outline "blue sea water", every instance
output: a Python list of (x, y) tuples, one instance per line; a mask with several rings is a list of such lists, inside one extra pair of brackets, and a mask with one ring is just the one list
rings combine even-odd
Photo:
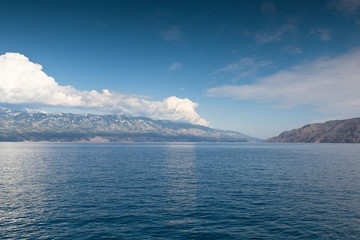
[(119, 144), (70, 143), (0, 143), (0, 239), (360, 239), (360, 144), (287, 144), (253, 143), (126, 143)]

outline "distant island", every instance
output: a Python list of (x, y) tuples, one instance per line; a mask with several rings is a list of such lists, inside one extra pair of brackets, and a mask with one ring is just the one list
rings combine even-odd
[(283, 132), (278, 136), (267, 139), (266, 142), (279, 142), (302, 143), (360, 143), (360, 118), (352, 118), (352, 119), (328, 121), (324, 123), (318, 123), (306, 125), (298, 129)]
[(17, 111), (4, 108), (0, 108), (0, 141), (14, 142), (25, 141), (32, 141), (37, 142), (41, 141), (60, 142), (253, 142), (261, 140), (238, 132), (221, 130), (193, 124), (161, 120), (155, 120), (143, 117), (136, 117), (116, 114), (102, 115), (86, 114), (58, 113), (52, 113), (24, 111)]

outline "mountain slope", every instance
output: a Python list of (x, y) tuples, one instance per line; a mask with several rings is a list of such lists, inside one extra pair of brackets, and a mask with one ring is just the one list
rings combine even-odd
[(170, 141), (188, 141), (192, 142), (205, 141), (232, 141), (236, 142), (257, 141), (258, 139), (233, 131), (225, 131), (197, 125), (168, 121), (158, 121), (142, 117), (134, 117), (122, 115), (104, 115), (82, 114), (60, 113), (24, 112), (0, 108), (0, 141), (85, 141), (108, 142), (147, 142)]
[(328, 121), (324, 123), (319, 123), (306, 125), (300, 128), (289, 131), (285, 131), (278, 136), (267, 139), (266, 142), (289, 142), (328, 143), (360, 143), (360, 118), (352, 118), (352, 119)]

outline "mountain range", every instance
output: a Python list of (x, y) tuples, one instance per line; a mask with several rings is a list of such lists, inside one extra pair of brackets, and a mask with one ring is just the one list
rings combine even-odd
[(49, 113), (34, 111), (22, 111), (12, 110), (5, 108), (0, 108), (0, 141), (8, 141), (12, 142), (21, 141), (40, 141), (63, 142), (252, 142), (261, 140), (238, 132), (221, 130), (193, 124), (162, 120), (153, 120), (149, 118), (114, 114), (105, 115), (62, 113)]
[(297, 129), (292, 130), (283, 132), (278, 136), (267, 139), (266, 142), (281, 142), (304, 143), (360, 143), (360, 118), (354, 118), (350, 119), (340, 120), (335, 120), (329, 121), (322, 123), (309, 124)]

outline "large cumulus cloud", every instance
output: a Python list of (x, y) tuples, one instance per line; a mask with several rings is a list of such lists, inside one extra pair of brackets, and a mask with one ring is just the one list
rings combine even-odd
[(101, 93), (95, 90), (89, 91), (84, 91), (78, 90), (70, 86), (61, 86), (51, 77), (42, 71), (42, 66), (32, 62), (22, 54), (16, 53), (7, 53), (0, 56), (0, 102), (10, 104), (34, 104), (42, 106), (48, 106), (69, 107), (102, 110), (138, 116), (145, 116), (156, 119), (163, 119), (188, 122), (196, 124), (208, 125), (207, 121), (199, 116), (195, 109), (199, 105), (188, 99), (183, 99), (173, 96), (166, 98), (162, 101), (152, 101), (145, 97), (124, 94), (104, 89)]

